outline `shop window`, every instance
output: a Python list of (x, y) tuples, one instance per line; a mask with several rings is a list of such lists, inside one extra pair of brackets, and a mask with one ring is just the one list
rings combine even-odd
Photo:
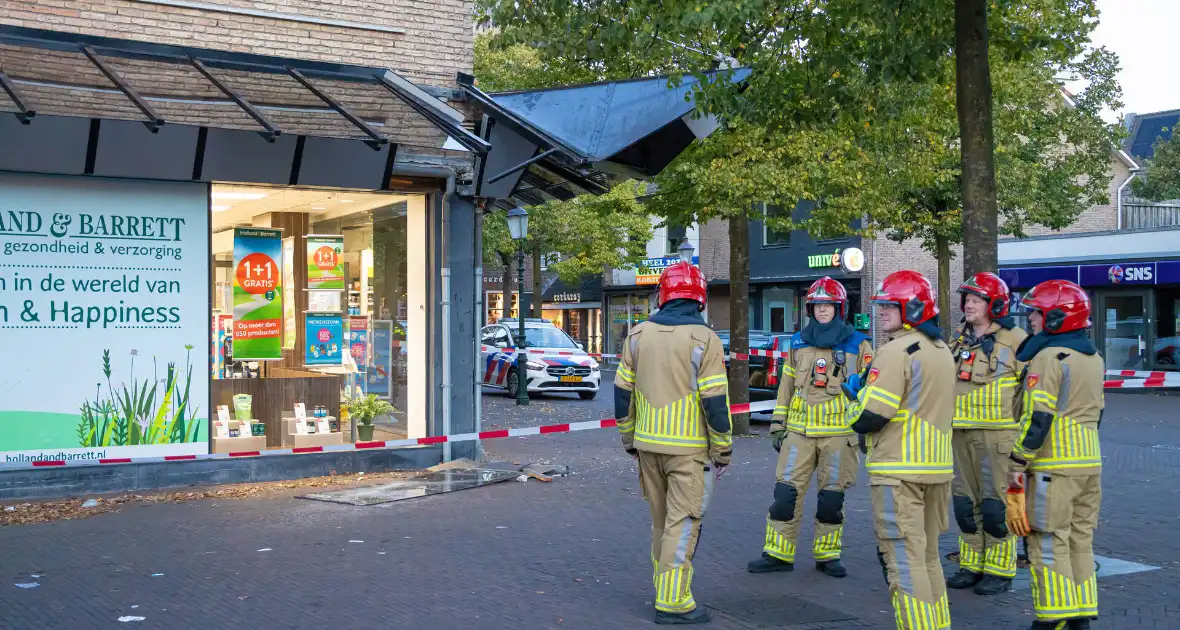
[[(341, 401), (370, 393), (388, 401), (394, 407), (391, 415), (375, 418), (373, 441), (426, 436), (426, 391), (430, 376), (426, 362), (427, 328), (426, 290), (430, 271), (426, 248), (408, 246), (426, 241), (427, 215), (425, 196), (336, 190), (214, 184), (212, 192), (212, 235), (217, 316), (232, 322), (236, 316), (247, 322), (251, 316), (242, 307), (255, 302), (265, 311), (265, 319), (280, 320), (281, 358), (267, 361), (241, 355), (241, 341), (221, 359), (215, 356), (215, 378), (257, 377), (254, 416), (265, 419), (265, 440), (267, 448), (315, 445), (354, 440), (352, 426), (333, 416), (333, 424), (299, 426), (293, 422), (296, 402), (314, 419), (317, 406), (338, 417)], [(255, 228), (278, 232), (283, 290), (272, 296), (247, 296), (234, 286), (234, 269), (245, 252), (235, 245), (235, 228)], [(214, 382), (215, 405), (243, 388), (228, 382), (220, 387)], [(326, 392), (324, 375), (336, 378), (341, 391)], [(286, 385), (278, 379), (307, 379), (307, 385)], [(263, 400), (280, 408), (263, 410), (256, 406)], [(306, 400), (287, 399), (298, 391)], [(235, 444), (232, 450), (253, 450)], [(276, 392), (262, 395), (271, 386)], [(214, 451), (223, 451), (214, 440)]]
[(790, 212), (782, 207), (773, 205), (763, 204), (763, 247), (782, 247), (789, 246), (791, 241), (791, 232), (777, 230), (770, 227), (765, 219), (774, 218), (790, 218)]

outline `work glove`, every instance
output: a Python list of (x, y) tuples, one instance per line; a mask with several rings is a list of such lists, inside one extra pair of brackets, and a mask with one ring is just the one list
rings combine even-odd
[(856, 400), (858, 394), (863, 387), (864, 381), (864, 375), (859, 373), (850, 375), (841, 385), (841, 389), (845, 396), (850, 400)]
[(868, 450), (867, 445), (867, 434), (858, 434), (858, 443), (859, 449), (862, 454), (867, 454)]
[(781, 450), (781, 446), (785, 438), (787, 433), (786, 429), (776, 430), (771, 432), (772, 441), (772, 445), (775, 451), (777, 452)]
[(1009, 485), (1005, 497), (1007, 527), (1010, 533), (1017, 536), (1027, 536), (1031, 529), (1028, 521), (1023, 473), (1014, 472), (1009, 475)]

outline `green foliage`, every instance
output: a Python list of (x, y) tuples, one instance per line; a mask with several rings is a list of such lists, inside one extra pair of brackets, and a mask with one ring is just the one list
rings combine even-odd
[(377, 415), (387, 415), (394, 412), (394, 407), (387, 401), (380, 399), (374, 394), (355, 396), (347, 401), (345, 405), (350, 417), (355, 419), (359, 425), (370, 426)]
[(1169, 140), (1157, 139), (1152, 157), (1146, 161), (1143, 175), (1132, 182), (1132, 190), (1138, 196), (1153, 201), (1167, 201), (1180, 199), (1180, 133), (1173, 132)]

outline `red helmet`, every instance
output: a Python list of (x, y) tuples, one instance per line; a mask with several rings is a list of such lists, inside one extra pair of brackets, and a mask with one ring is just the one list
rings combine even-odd
[(1091, 309), (1089, 297), (1083, 289), (1076, 284), (1065, 280), (1049, 280), (1034, 286), (1021, 302), (1028, 308), (1041, 312), (1044, 318), (1044, 329), (1051, 334), (1056, 334), (1088, 328), (1093, 324), (1090, 319)]
[(813, 304), (833, 304), (838, 305), (837, 311), (841, 320), (846, 317), (848, 299), (845, 287), (839, 282), (826, 276), (817, 280), (810, 286), (806, 295), (806, 308), (809, 316), (814, 318), (813, 309)]
[(884, 278), (871, 298), (871, 302), (877, 304), (891, 304), (899, 307), (903, 322), (908, 325), (915, 326), (932, 319), (939, 313), (933, 288), (928, 279), (918, 272), (910, 270), (901, 270), (888, 275)]
[(1005, 317), (1009, 312), (1011, 294), (1008, 286), (998, 275), (988, 272), (979, 272), (969, 278), (959, 287), (958, 291), (961, 295), (960, 310), (964, 309), (966, 296), (970, 294), (975, 295), (988, 302), (988, 314), (991, 319)]
[(704, 311), (707, 290), (705, 277), (699, 268), (687, 262), (681, 261), (666, 267), (659, 278), (659, 307), (661, 308), (671, 300), (680, 299), (691, 299), (699, 303), (699, 309)]

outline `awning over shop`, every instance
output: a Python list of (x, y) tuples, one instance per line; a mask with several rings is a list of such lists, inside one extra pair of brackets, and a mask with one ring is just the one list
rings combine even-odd
[[(569, 308), (598, 308), (598, 303), (601, 298), (603, 285), (601, 276), (585, 276), (579, 282), (569, 283), (557, 278), (546, 287), (542, 294), (544, 303), (553, 303), (574, 304)], [(593, 303), (593, 306), (576, 306), (584, 303)]]
[(0, 111), (15, 114), (0, 116), (0, 169), (177, 179), (248, 181), (289, 184), (335, 185), (323, 180), (356, 180), (359, 188), (388, 175), (401, 146), (436, 153), (455, 143), (476, 154), (486, 153), (489, 143), (463, 126), (463, 115), (423, 89), (388, 69), (195, 48), (0, 25)]
[[(600, 194), (608, 191), (612, 180), (619, 177), (645, 179), (655, 176), (696, 139), (708, 136), (718, 125), (713, 117), (694, 117), (694, 105), (687, 96), (698, 80), (687, 76), (678, 87), (669, 88), (666, 76), (489, 95), (479, 90), (470, 75), (460, 75), (458, 81), (485, 116), (483, 136), (493, 145), (482, 167), (477, 195), (501, 199), (515, 198), (527, 205), (589, 193)], [(709, 79), (742, 82), (751, 74), (747, 68), (709, 73)]]

